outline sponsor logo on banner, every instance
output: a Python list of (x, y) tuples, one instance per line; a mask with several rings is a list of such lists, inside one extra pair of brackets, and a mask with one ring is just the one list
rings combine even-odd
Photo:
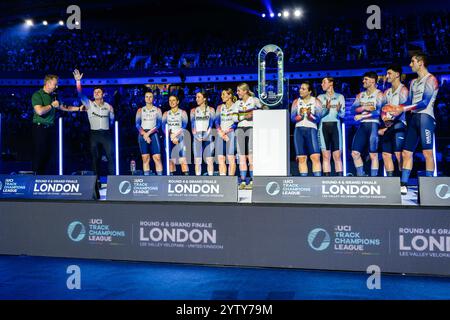
[(132, 189), (131, 182), (127, 181), (122, 181), (119, 185), (119, 192), (124, 195), (128, 194), (130, 193)]
[(279, 194), (282, 196), (308, 196), (312, 189), (310, 187), (297, 183), (292, 179), (283, 179), (281, 187), (276, 181), (269, 182), (266, 186), (266, 191), (270, 196), (275, 196)]
[(214, 179), (203, 180), (177, 179), (169, 179), (167, 187), (168, 197), (187, 197), (191, 198), (200, 197), (223, 197), (220, 188), (220, 184)]
[(385, 195), (382, 194), (381, 186), (374, 180), (355, 180), (353, 181), (349, 180), (345, 181), (341, 180), (324, 180), (321, 187), (322, 197), (325, 198), (372, 198), (385, 198)]
[(218, 242), (217, 235), (217, 229), (209, 222), (190, 222), (168, 221), (139, 221), (139, 247), (146, 247), (180, 248), (195, 249), (223, 249), (223, 245)]
[(206, 202), (237, 202), (237, 177), (183, 177), (163, 176), (147, 177), (143, 176), (139, 177), (135, 176), (108, 176), (108, 182), (107, 199), (118, 201), (124, 200), (149, 201), (188, 201), (192, 200)]
[(311, 231), (308, 236), (308, 243), (310, 247), (316, 251), (322, 251), (328, 248), (331, 242), (331, 239), (329, 233), (324, 229), (320, 228), (316, 228)]
[(450, 258), (450, 229), (444, 228), (430, 228), (402, 227), (398, 229), (399, 249), (399, 255), (403, 257), (441, 258)]
[(252, 197), (252, 201), (256, 203), (323, 203), (325, 199), (327, 204), (376, 204), (381, 205), (392, 204), (401, 205), (401, 200), (400, 189), (394, 185), (401, 182), (398, 178), (371, 178), (367, 177), (363, 178), (355, 177), (330, 178), (326, 177), (292, 177), (288, 178), (272, 177), (255, 177)]
[(82, 222), (78, 221), (71, 222), (68, 227), (67, 230), (68, 237), (75, 242), (79, 242), (85, 239), (91, 244), (103, 244), (105, 243), (113, 245), (123, 244), (123, 240), (127, 233), (123, 230), (117, 230), (113, 229), (110, 225), (106, 224), (103, 219), (99, 218), (92, 218), (88, 220), (87, 229)]
[(1, 175), (0, 178), (3, 183), (3, 188), (0, 188), (0, 197), (9, 198), (40, 199), (81, 200), (93, 200), (95, 196), (94, 188), (95, 182), (95, 176), (42, 176), (20, 175)]
[(140, 177), (141, 178), (134, 178), (131, 182), (126, 180), (121, 182), (119, 185), (119, 192), (124, 195), (132, 193), (133, 195), (142, 196), (154, 196), (158, 195), (159, 187), (157, 183), (151, 182), (150, 183), (148, 179), (144, 179)]
[(84, 225), (80, 222), (79, 221), (75, 221), (71, 223), (70, 223), (67, 229), (67, 232), (68, 236), (72, 241), (77, 242), (81, 241), (85, 238), (86, 234), (86, 229)]
[(274, 196), (280, 193), (281, 189), (278, 183), (276, 182), (269, 182), (266, 186), (266, 191), (268, 195)]
[(450, 189), (449, 185), (445, 184), (441, 184), (437, 186), (436, 185), (435, 192), (436, 196), (441, 199), (445, 200), (450, 198)]
[(450, 207), (450, 177), (419, 177), (419, 201), (420, 205), (425, 206), (443, 206)]
[(33, 195), (63, 195), (61, 194), (68, 195), (66, 194), (75, 195), (81, 195), (80, 190), (80, 185), (77, 179), (45, 179), (39, 178), (35, 180), (33, 187)]
[(379, 255), (380, 253), (382, 240), (378, 238), (367, 237), (360, 231), (356, 231), (354, 227), (350, 225), (335, 225), (331, 234), (325, 228), (315, 228), (309, 232), (307, 241), (310, 248), (316, 251), (323, 251), (328, 249), (333, 251), (333, 253), (359, 254), (366, 255)]
[(29, 182), (30, 177), (18, 177), (16, 178), (5, 178), (3, 186), (0, 189), (1, 190), (3, 195), (9, 195), (13, 196), (24, 195), (27, 193)]

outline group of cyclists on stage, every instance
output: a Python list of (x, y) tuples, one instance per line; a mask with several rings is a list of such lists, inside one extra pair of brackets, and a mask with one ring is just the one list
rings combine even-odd
[[(174, 174), (176, 164), (181, 165), (182, 174), (189, 175), (187, 154), (192, 146), (196, 175), (202, 175), (202, 162), (206, 163), (206, 174), (212, 176), (214, 172), (214, 160), (217, 156), (220, 175), (235, 175), (237, 162), (239, 166), (239, 182), (241, 188), (252, 188), (253, 178), (253, 111), (265, 108), (245, 82), (237, 86), (236, 97), (231, 87), (221, 92), (222, 103), (215, 109), (208, 105), (208, 97), (205, 91), (196, 92), (196, 106), (188, 113), (179, 107), (180, 101), (176, 95), (169, 95), (170, 110), (163, 113), (153, 103), (154, 97), (152, 92), (145, 92), (145, 105), (137, 110), (135, 122), (138, 136), (138, 143), (142, 157), (144, 175), (150, 175), (150, 160), (153, 159), (157, 175), (163, 175), (162, 152), (169, 151), (169, 173)], [(433, 107), (438, 91), (438, 81), (428, 70), (427, 56), (420, 53), (411, 58), (410, 68), (419, 76), (411, 82), (409, 90), (402, 82), (402, 68), (398, 65), (390, 65), (386, 70), (386, 80), (392, 86), (384, 92), (377, 88), (378, 75), (374, 72), (365, 72), (362, 82), (365, 90), (357, 95), (351, 108), (352, 115), (359, 124), (351, 146), (351, 152), (357, 176), (377, 176), (379, 171), (379, 151), (381, 151), (386, 176), (394, 176), (394, 159), (397, 163), (401, 178), (401, 190), (404, 195), (407, 191), (406, 187), (413, 164), (413, 153), (420, 140), (426, 164), (426, 176), (433, 176), (435, 169), (433, 153), (435, 122)], [(304, 81), (299, 88), (299, 98), (292, 103), (290, 118), (295, 127), (293, 138), (300, 176), (308, 176), (308, 156), (311, 161), (312, 176), (331, 176), (331, 159), (334, 163), (334, 170), (337, 176), (343, 176), (342, 148), (344, 138), (340, 128), (346, 112), (345, 97), (334, 91), (335, 78), (325, 77), (321, 84), (324, 93), (316, 97), (311, 83)], [(87, 111), (91, 129), (91, 148), (94, 164), (99, 160), (98, 146), (103, 145), (110, 161), (112, 150), (109, 140), (109, 124), (114, 118), (114, 108), (103, 100), (104, 92), (100, 87), (94, 88), (94, 100), (90, 100), (82, 93), (81, 80), (83, 75), (76, 69), (73, 73), (83, 105), (77, 111)], [(370, 174), (364, 171), (363, 154), (368, 150), (370, 158)], [(64, 107), (63, 111), (76, 111), (74, 107)], [(167, 137), (160, 141), (160, 135)], [(411, 112), (408, 122), (406, 115)]]
[[(377, 88), (378, 75), (374, 72), (366, 72), (363, 76), (363, 86), (365, 90), (357, 95), (351, 109), (355, 121), (359, 122), (359, 126), (353, 139), (351, 152), (357, 176), (368, 176), (364, 170), (364, 163), (361, 155), (368, 149), (371, 165), (370, 176), (378, 176), (379, 168), (378, 155), (380, 148), (387, 176), (394, 176), (394, 157), (397, 162), (401, 178), (401, 194), (407, 194), (407, 186), (413, 163), (413, 154), (420, 140), (426, 164), (426, 176), (434, 176), (435, 160), (433, 155), (434, 133), (436, 125), (433, 109), (438, 91), (438, 81), (428, 70), (427, 57), (423, 54), (417, 54), (412, 57), (410, 67), (419, 76), (411, 82), (409, 90), (401, 81), (403, 69), (398, 65), (390, 65), (386, 71), (386, 79), (392, 86), (384, 92)], [(307, 156), (312, 161), (312, 172), (314, 176), (330, 176), (330, 161), (332, 156), (334, 162), (336, 175), (342, 176), (342, 143), (341, 122), (345, 114), (345, 98), (334, 91), (334, 79), (328, 76), (322, 80), (322, 88), (326, 93), (313, 97), (313, 89), (310, 83), (304, 82), (299, 89), (300, 97), (292, 103), (291, 120), (295, 124), (294, 141), (300, 176), (308, 176)], [(406, 112), (412, 112), (407, 124)], [(319, 158), (322, 152), (322, 164)]]

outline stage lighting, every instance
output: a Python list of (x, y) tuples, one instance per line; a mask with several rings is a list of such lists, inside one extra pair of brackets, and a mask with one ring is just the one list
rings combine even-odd
[(278, 17), (281, 17), (282, 15), (282, 13), (278, 13)]
[(49, 25), (47, 24), (49, 23), (45, 20), (41, 23), (45, 26)]
[(297, 17), (301, 17), (302, 15), (302, 11), (298, 9), (296, 9), (294, 13), (294, 16)]
[(28, 26), (33, 26), (34, 24), (32, 20), (31, 19), (27, 19), (26, 21), (25, 19), (25, 25)]
[(79, 25), (79, 21), (75, 21), (75, 25)]
[(274, 17), (274, 13), (270, 13), (270, 17), (273, 18)]
[(289, 11), (285, 10), (284, 12), (283, 10), (283, 16), (284, 18), (288, 18), (289, 16)]
[(261, 16), (263, 17), (261, 18), (265, 18), (266, 16), (266, 14), (264, 12)]
[(61, 19), (58, 24), (61, 26), (64, 26), (64, 23)]

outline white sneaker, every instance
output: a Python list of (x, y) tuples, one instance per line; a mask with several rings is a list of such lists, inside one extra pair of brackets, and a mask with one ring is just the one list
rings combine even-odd
[(401, 186), (401, 195), (407, 195), (408, 191), (407, 186)]

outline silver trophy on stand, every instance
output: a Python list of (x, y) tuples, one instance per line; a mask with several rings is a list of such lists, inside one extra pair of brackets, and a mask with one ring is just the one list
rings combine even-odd
[[(284, 54), (280, 47), (270, 44), (263, 47), (258, 54), (258, 89), (259, 97), (262, 103), (270, 108), (278, 107), (283, 104), (284, 90)], [(270, 54), (274, 54), (276, 58), (276, 66), (269, 66), (267, 56)]]
[[(279, 177), (288, 176), (290, 171), (289, 162), (290, 143), (289, 142), (289, 113), (287, 109), (285, 101), (284, 76), (284, 55), (282, 49), (275, 45), (270, 44), (263, 47), (258, 54), (258, 92), (260, 100), (267, 110), (254, 110), (253, 115), (253, 172), (255, 177)], [(255, 179), (255, 187), (258, 187), (258, 179)], [(265, 192), (265, 185), (263, 192)]]

